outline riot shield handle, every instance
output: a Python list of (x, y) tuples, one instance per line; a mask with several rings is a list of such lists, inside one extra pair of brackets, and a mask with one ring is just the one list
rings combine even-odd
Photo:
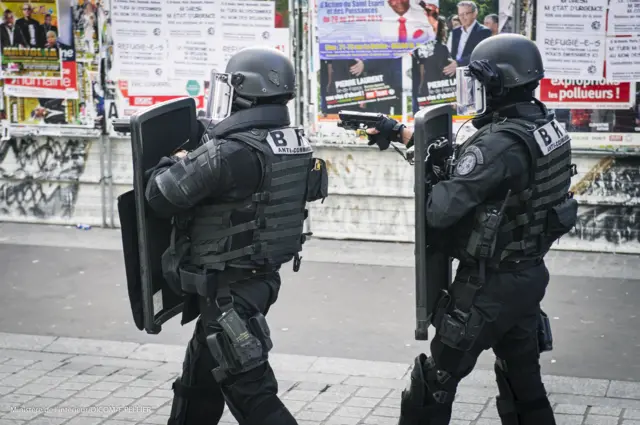
[(415, 340), (421, 341), (425, 341), (428, 340), (428, 332), (429, 322), (426, 320), (422, 320), (418, 319), (416, 324), (415, 335)]
[(112, 122), (113, 127), (116, 132), (125, 133), (130, 133), (131, 131), (130, 118), (117, 118), (119, 119), (114, 119)]

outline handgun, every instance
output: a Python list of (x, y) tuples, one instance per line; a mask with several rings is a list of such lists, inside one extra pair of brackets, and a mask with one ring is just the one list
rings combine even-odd
[(359, 135), (365, 134), (366, 136), (365, 130), (369, 128), (375, 128), (385, 118), (384, 114), (378, 113), (361, 112), (344, 110), (338, 112), (339, 119), (338, 126), (347, 130), (356, 130)]

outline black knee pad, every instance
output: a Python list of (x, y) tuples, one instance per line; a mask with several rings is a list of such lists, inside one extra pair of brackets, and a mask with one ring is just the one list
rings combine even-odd
[(268, 361), (268, 353), (273, 346), (270, 336), (270, 331), (264, 316), (259, 313), (249, 319), (246, 324), (234, 310), (228, 310), (218, 320), (224, 331), (207, 336), (206, 341), (210, 351), (219, 365), (212, 370), (215, 380), (219, 383), (225, 383), (234, 375), (241, 374), (258, 367)]
[(222, 416), (225, 404), (224, 397), (220, 388), (211, 375), (210, 371), (214, 364), (213, 358), (200, 339), (204, 339), (197, 328), (202, 325), (198, 322), (194, 334), (187, 348), (183, 365), (182, 375), (172, 385), (174, 395), (172, 407), (168, 423), (170, 425), (207, 425), (218, 422)]
[(448, 424), (458, 382), (450, 373), (438, 369), (433, 359), (421, 353), (415, 360), (414, 367), (411, 374), (411, 382), (408, 390), (402, 391), (401, 404), (401, 411), (399, 425), (431, 425)]
[[(503, 425), (555, 425), (554, 415), (548, 398), (544, 392), (544, 387), (541, 382), (527, 382), (528, 376), (533, 376), (539, 368), (536, 357), (531, 356), (531, 358), (522, 358), (508, 362), (497, 357), (494, 367), (499, 394), (496, 398), (496, 406)], [(528, 384), (532, 386), (531, 391), (522, 391), (521, 388), (527, 388)], [(516, 391), (514, 383), (518, 381), (518, 388)]]

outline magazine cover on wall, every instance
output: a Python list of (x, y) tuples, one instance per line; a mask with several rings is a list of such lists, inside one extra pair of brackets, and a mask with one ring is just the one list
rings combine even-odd
[(77, 60), (90, 64), (90, 71), (98, 71), (100, 45), (99, 41), (98, 12), (100, 2), (93, 0), (74, 0), (73, 8), (74, 30), (74, 37), (77, 53)]
[[(34, 2), (3, 0), (2, 5), (3, 20), (0, 41), (2, 53), (2, 78), (12, 77), (47, 78), (61, 78), (63, 53), (60, 43), (58, 30), (61, 11), (67, 10), (57, 0), (45, 0)], [(71, 44), (68, 40), (65, 44), (69, 46)]]
[(79, 86), (86, 76), (84, 67), (78, 67), (73, 34), (73, 18), (70, 0), (58, 0), (59, 7), (56, 19), (49, 24), (42, 25), (42, 31), (46, 31), (49, 46), (55, 45), (62, 59), (62, 78), (25, 78), (5, 79), (4, 93), (7, 107), (6, 114), (9, 121), (14, 124), (40, 125), (55, 124), (68, 124), (86, 126), (93, 126), (93, 119), (88, 119), (80, 114), (80, 105), (86, 101)]
[(429, 105), (455, 102), (456, 83), (455, 78), (456, 67), (467, 66), (472, 51), (481, 41), (500, 33), (500, 23), (497, 0), (483, 0), (465, 1), (445, 0), (437, 3), (421, 1), (419, 5), (422, 9), (425, 19), (432, 29), (434, 37), (418, 46), (411, 54), (411, 66), (412, 96), (411, 111), (414, 115), (419, 110)]

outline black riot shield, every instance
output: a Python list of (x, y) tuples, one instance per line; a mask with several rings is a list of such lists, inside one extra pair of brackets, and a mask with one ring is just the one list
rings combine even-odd
[(443, 290), (448, 288), (451, 281), (452, 271), (451, 259), (444, 253), (433, 248), (430, 244), (429, 232), (426, 221), (426, 205), (432, 186), (431, 182), (426, 178), (428, 172), (426, 159), (429, 145), (445, 138), (452, 142), (452, 128), (453, 110), (450, 104), (430, 106), (421, 110), (415, 115), (414, 124), (415, 217), (415, 254), (416, 296), (416, 321), (415, 340), (428, 340), (428, 328), (431, 323), (436, 304)]
[(172, 226), (171, 219), (158, 217), (149, 207), (145, 199), (146, 171), (154, 167), (163, 156), (169, 156), (176, 151), (182, 149), (189, 151), (194, 150), (198, 144), (197, 136), (198, 132), (195, 101), (191, 98), (182, 98), (155, 105), (128, 119), (114, 120), (114, 129), (119, 132), (131, 133), (131, 139), (133, 162), (133, 190), (125, 193), (118, 197), (118, 210), (119, 214), (129, 297), (136, 327), (151, 334), (158, 334), (161, 330), (161, 325), (182, 311), (183, 303), (183, 296), (173, 291), (163, 277), (161, 265), (161, 256), (169, 246)]

